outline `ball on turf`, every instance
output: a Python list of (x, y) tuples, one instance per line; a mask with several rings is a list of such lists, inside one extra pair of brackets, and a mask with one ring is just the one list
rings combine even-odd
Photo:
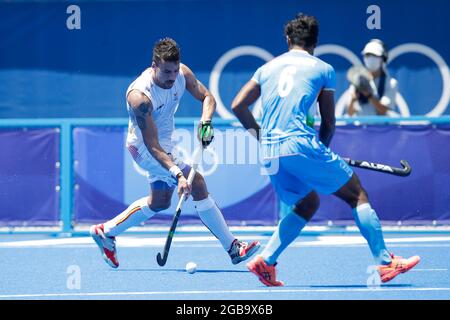
[(197, 269), (197, 267), (196, 263), (192, 262), (188, 262), (185, 267), (186, 271), (187, 272), (191, 274), (195, 273)]

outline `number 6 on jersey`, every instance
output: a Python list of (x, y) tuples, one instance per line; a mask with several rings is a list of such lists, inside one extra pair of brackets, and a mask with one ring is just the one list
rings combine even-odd
[(294, 79), (293, 77), (297, 71), (297, 68), (294, 66), (287, 66), (281, 72), (278, 84), (278, 93), (281, 98), (285, 97), (290, 93), (293, 88), (294, 84)]

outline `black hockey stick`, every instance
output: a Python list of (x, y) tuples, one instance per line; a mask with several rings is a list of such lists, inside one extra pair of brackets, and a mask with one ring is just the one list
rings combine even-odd
[(166, 264), (168, 257), (169, 252), (171, 245), (172, 240), (174, 235), (178, 220), (181, 213), (181, 206), (182, 204), (185, 200), (185, 195), (183, 194), (179, 201), (169, 232), (166, 240), (164, 248), (163, 255), (160, 253), (157, 254), (157, 262), (160, 266), (164, 266)]
[[(176, 212), (173, 218), (172, 224), (169, 231), (165, 244), (163, 254), (159, 253), (157, 255), (157, 262), (160, 266), (164, 266), (166, 264), (171, 244), (175, 231), (181, 211), (182, 205), (186, 198), (184, 193), (180, 198), (178, 204), (176, 208)], [(194, 157), (194, 162), (188, 176), (187, 182), (191, 185), (198, 167), (199, 162), (198, 157)], [(204, 149), (200, 147), (202, 151)]]
[(410, 175), (412, 169), (409, 163), (405, 160), (400, 160), (402, 168), (395, 167), (384, 164), (375, 163), (367, 161), (359, 160), (355, 160), (347, 158), (343, 158), (344, 161), (351, 166), (357, 167), (365, 169), (371, 170), (404, 177)]

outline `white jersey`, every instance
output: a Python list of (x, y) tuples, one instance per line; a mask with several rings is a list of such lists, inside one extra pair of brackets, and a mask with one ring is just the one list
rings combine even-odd
[[(158, 132), (158, 140), (162, 148), (167, 152), (171, 152), (173, 147), (172, 136), (174, 129), (174, 115), (178, 107), (181, 98), (185, 89), (186, 81), (181, 68), (173, 86), (169, 89), (164, 89), (155, 84), (152, 78), (152, 71), (149, 67), (135, 81), (131, 83), (127, 90), (126, 96), (128, 96), (129, 92), (136, 89), (146, 95), (153, 105), (152, 117), (156, 125)], [(144, 143), (141, 131), (138, 126), (134, 113), (130, 105), (127, 102), (127, 108), (129, 115), (129, 125), (127, 139), (127, 147), (133, 146), (137, 149), (141, 149)]]

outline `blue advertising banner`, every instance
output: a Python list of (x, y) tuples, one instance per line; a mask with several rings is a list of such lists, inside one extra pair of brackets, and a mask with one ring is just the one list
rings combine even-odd
[[(150, 190), (146, 172), (136, 164), (125, 146), (126, 130), (122, 127), (79, 127), (74, 129), (75, 188), (74, 209), (74, 222), (80, 223), (102, 222), (117, 215), (133, 202), (149, 194)], [(277, 200), (268, 177), (261, 175), (258, 159), (256, 141), (248, 135), (242, 129), (238, 130), (232, 127), (217, 125), (214, 144), (205, 150), (202, 162), (198, 170), (205, 178), (209, 192), (221, 209), (229, 225), (273, 225), (277, 222), (279, 212)], [(194, 151), (198, 146), (193, 126), (178, 126), (173, 139), (177, 142), (176, 154), (186, 163), (190, 165)], [(151, 225), (171, 221), (178, 201), (178, 195), (174, 192), (171, 207), (157, 214), (147, 222)], [(190, 198), (183, 206), (183, 212), (180, 219), (180, 224), (201, 223)]]
[[(406, 178), (362, 169), (355, 170), (368, 194), (371, 202), (384, 224), (415, 224), (448, 223), (450, 219), (450, 164), (446, 151), (450, 142), (450, 125), (368, 126), (338, 126), (331, 148), (342, 156), (400, 167), (400, 160), (405, 159), (412, 165), (412, 174)], [(145, 172), (135, 165), (124, 145), (126, 132), (122, 127), (81, 127), (74, 130), (75, 181), (74, 218), (76, 223), (102, 222), (115, 216), (137, 199), (148, 195), (149, 187)], [(279, 211), (278, 200), (272, 189), (266, 172), (261, 170), (256, 141), (241, 128), (223, 125), (216, 127), (216, 138), (205, 154), (200, 170), (205, 177), (209, 191), (223, 211), (229, 225), (273, 225), (277, 223)], [(330, 220), (337, 224), (353, 225), (350, 207), (334, 196), (322, 195), (320, 209), (312, 220), (313, 224), (327, 224)], [(188, 163), (197, 143), (192, 126), (179, 126), (173, 139), (179, 144), (178, 153)], [(191, 201), (188, 201), (183, 208), (181, 223), (200, 223)], [(155, 224), (171, 220), (178, 198), (174, 193), (171, 208), (155, 216), (148, 223)]]
[[(408, 161), (412, 168), (411, 175), (407, 177), (399, 177), (358, 168), (354, 170), (358, 175), (364, 188), (368, 193), (370, 202), (384, 224), (403, 224), (430, 223), (434, 221), (447, 224), (450, 220), (450, 163), (447, 150), (450, 143), (450, 125), (443, 125), (391, 126), (347, 126), (338, 128), (331, 147), (335, 152), (344, 157), (381, 163), (401, 167), (400, 160), (404, 159)], [(325, 222), (329, 220), (345, 225), (353, 221), (350, 209), (344, 202), (333, 196), (321, 196), (321, 206), (313, 221), (318, 222)]]
[(55, 128), (35, 129), (27, 129), (17, 128), (7, 129), (1, 128), (0, 133), (0, 150), (2, 150), (0, 157), (0, 226), (5, 227), (36, 226), (58, 226), (60, 219), (60, 164), (59, 145), (60, 139), (59, 130)]
[[(446, 39), (450, 24), (448, 17), (450, 2), (444, 0), (416, 1), (398, 0), (394, 1), (382, 0), (373, 3), (359, 0), (337, 1), (290, 1), (186, 0), (146, 1), (0, 1), (0, 111), (0, 117), (126, 117), (124, 98), (127, 87), (151, 62), (153, 44), (160, 38), (168, 36), (176, 39), (181, 48), (182, 59), (211, 90), (218, 101), (217, 117), (232, 118), (229, 107), (234, 96), (259, 66), (287, 50), (282, 26), (299, 12), (315, 15), (320, 23), (319, 42), (315, 54), (334, 66), (337, 74), (336, 98), (338, 115), (343, 114), (344, 94), (349, 85), (346, 79), (346, 71), (354, 64), (362, 63), (361, 50), (372, 37), (385, 41), (389, 51), (388, 72), (398, 80), (399, 93), (396, 98), (396, 113), (403, 116), (416, 115), (437, 116), (450, 113), (448, 106), (450, 98), (450, 48)], [(176, 116), (198, 116), (200, 104), (186, 94)], [(253, 111), (258, 115), (259, 109), (258, 103)]]
[[(398, 177), (362, 169), (354, 169), (368, 193), (371, 202), (384, 224), (429, 224), (434, 221), (439, 224), (450, 222), (450, 164), (446, 150), (450, 144), (450, 125), (446, 124), (428, 125), (390, 125), (338, 126), (331, 148), (341, 156), (398, 166), (401, 159), (408, 160), (412, 167), (412, 174), (407, 177)], [(0, 149), (5, 151), (0, 155), (0, 226), (55, 226), (60, 224), (61, 182), (63, 178), (60, 171), (60, 130), (56, 128), (2, 128), (0, 132)], [(149, 194), (149, 186), (145, 172), (135, 164), (125, 147), (126, 129), (122, 126), (78, 126), (73, 129), (73, 196), (72, 219), (75, 224), (102, 222), (113, 217), (137, 199)], [(214, 142), (207, 150), (199, 170), (205, 177), (209, 191), (221, 208), (229, 225), (275, 225), (278, 220), (280, 208), (265, 171), (261, 170), (256, 140), (249, 136), (242, 128), (218, 123)], [(320, 209), (312, 220), (312, 224), (353, 224), (350, 208), (340, 200), (330, 195), (322, 195)], [(174, 137), (177, 144), (177, 155), (189, 164), (197, 143), (193, 125), (178, 125)], [(184, 204), (181, 224), (200, 223), (191, 201)], [(172, 217), (178, 197), (174, 194), (171, 207), (150, 220), (149, 224), (167, 223)]]

